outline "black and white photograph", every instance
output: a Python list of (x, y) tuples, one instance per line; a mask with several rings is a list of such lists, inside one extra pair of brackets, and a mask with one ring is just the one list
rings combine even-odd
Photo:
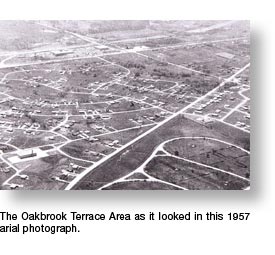
[(250, 190), (250, 22), (246, 20), (0, 20), (0, 190)]
[(60, 1), (10, 0), (1, 2), (0, 15), (0, 241), (2, 254), (38, 255), (61, 254), (163, 255), (184, 254), (193, 255), (274, 254), (274, 246), (275, 208), (274, 197), (275, 161), (274, 152), (275, 132), (274, 17), (273, 1), (169, 0), (142, 0)]

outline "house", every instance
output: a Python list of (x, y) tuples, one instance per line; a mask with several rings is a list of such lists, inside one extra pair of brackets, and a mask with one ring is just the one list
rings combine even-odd
[(21, 187), (17, 184), (12, 183), (11, 185), (10, 183), (10, 189), (15, 189), (19, 187)]
[(27, 180), (28, 179), (28, 175), (23, 174), (19, 176), (21, 177), (20, 178), (23, 180)]
[(98, 138), (95, 138), (91, 136), (91, 138), (90, 136), (88, 140), (90, 141), (88, 142), (95, 142), (99, 140)]
[(13, 129), (12, 128), (8, 128), (7, 131), (9, 132), (13, 132)]
[(53, 55), (57, 57), (62, 56), (73, 53), (73, 51), (63, 50), (59, 50), (55, 51), (52, 51), (52, 53), (55, 54)]
[(234, 58), (235, 55), (225, 52), (220, 52), (222, 53), (216, 53), (216, 55), (223, 58), (230, 59)]
[(107, 50), (110, 48), (108, 46), (102, 45), (99, 45), (95, 46), (96, 49), (101, 50)]

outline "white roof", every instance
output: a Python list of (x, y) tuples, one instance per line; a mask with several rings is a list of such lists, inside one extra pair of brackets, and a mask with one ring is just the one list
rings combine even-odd
[(18, 151), (18, 156), (25, 156), (30, 155), (34, 153), (33, 150), (24, 150), (22, 151)]
[(216, 55), (224, 58), (231, 59), (236, 55), (234, 55), (226, 52), (222, 52), (220, 53), (216, 53)]

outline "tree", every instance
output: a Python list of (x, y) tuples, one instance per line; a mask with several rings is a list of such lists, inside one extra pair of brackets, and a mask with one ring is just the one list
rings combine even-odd
[(135, 75), (135, 77), (140, 77), (140, 72), (136, 72)]

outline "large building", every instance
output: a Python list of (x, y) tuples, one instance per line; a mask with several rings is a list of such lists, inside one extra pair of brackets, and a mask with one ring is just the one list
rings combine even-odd
[(19, 151), (18, 154), (19, 158), (22, 159), (23, 159), (36, 156), (38, 154), (32, 150), (25, 150), (23, 151)]

